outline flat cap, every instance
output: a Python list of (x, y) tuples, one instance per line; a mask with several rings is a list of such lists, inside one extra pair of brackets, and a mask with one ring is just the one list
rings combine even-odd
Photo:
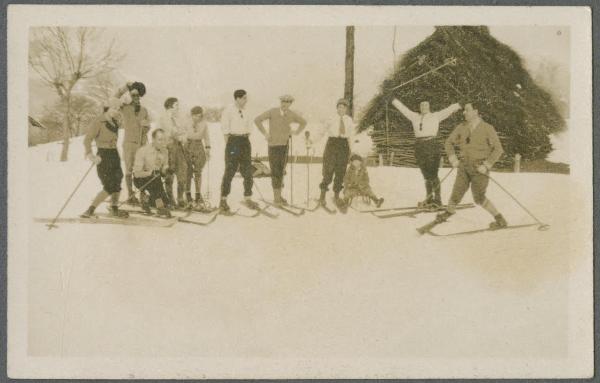
[(349, 106), (349, 101), (343, 98), (342, 98), (338, 100), (336, 106), (343, 105), (347, 106), (348, 108)]
[(288, 94), (286, 94), (279, 97), (280, 101), (285, 102), (294, 102), (294, 97)]

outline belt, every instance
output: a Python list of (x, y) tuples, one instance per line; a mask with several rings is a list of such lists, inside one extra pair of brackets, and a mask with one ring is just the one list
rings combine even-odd
[(249, 137), (249, 134), (230, 134), (230, 136), (235, 137)]
[(419, 141), (425, 141), (429, 140), (434, 139), (437, 137), (435, 136), (429, 136), (427, 137), (416, 137), (416, 140)]

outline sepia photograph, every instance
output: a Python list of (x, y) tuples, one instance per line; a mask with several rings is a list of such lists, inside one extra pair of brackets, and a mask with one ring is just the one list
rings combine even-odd
[(588, 378), (593, 376), (592, 174), (591, 10), (585, 7), (227, 6), (58, 5), (11, 5), (8, 9), (8, 375), (13, 378), (123, 378), (127, 379), (288, 378)]

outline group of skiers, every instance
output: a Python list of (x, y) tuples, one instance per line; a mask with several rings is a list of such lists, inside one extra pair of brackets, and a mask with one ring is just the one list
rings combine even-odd
[[(92, 217), (98, 205), (111, 196), (110, 215), (127, 218), (128, 212), (118, 208), (123, 174), (117, 143), (119, 127), (124, 130), (123, 151), (128, 205), (140, 205), (147, 214), (155, 207), (159, 216), (171, 217), (170, 209), (202, 209), (206, 206), (201, 194), (202, 170), (210, 156), (210, 138), (202, 107), (196, 106), (190, 110), (191, 124), (180, 124), (178, 98), (170, 97), (165, 100), (163, 113), (148, 142), (150, 123), (148, 112), (139, 102), (147, 91), (143, 83), (133, 81), (120, 88), (88, 130), (84, 142), (87, 158), (96, 164), (98, 175), (103, 187), (82, 217)], [(476, 108), (471, 103), (464, 106), (465, 121), (457, 126), (445, 143), (445, 148), (450, 164), (459, 170), (448, 205), (443, 209), (438, 171), (441, 155), (440, 145), (437, 138), (440, 122), (462, 108), (458, 103), (438, 112), (431, 112), (428, 101), (421, 102), (419, 113), (412, 111), (395, 98), (392, 103), (412, 124), (416, 138), (415, 149), (416, 160), (425, 180), (426, 198), (418, 204), (419, 208), (440, 211), (437, 218), (444, 220), (454, 213), (456, 207), (470, 186), (476, 203), (494, 215), (493, 227), (503, 227), (508, 224), (485, 195), (488, 182), (487, 174), (504, 151), (493, 127), (481, 119)], [(280, 96), (280, 106), (268, 110), (252, 119), (245, 107), (248, 99), (247, 91), (240, 89), (233, 92), (233, 103), (222, 110), (221, 125), (225, 141), (225, 169), (222, 179), (218, 212), (225, 214), (232, 212), (227, 202), (233, 178), (239, 170), (243, 178), (244, 205), (251, 209), (259, 210), (260, 206), (253, 199), (253, 172), (250, 137), (254, 124), (267, 140), (273, 198), (272, 205), (278, 207), (289, 206), (282, 192), (291, 136), (300, 134), (306, 127), (306, 120), (290, 108), (295, 99), (289, 95)], [(384, 201), (371, 190), (365, 159), (351, 151), (356, 125), (348, 114), (349, 102), (343, 98), (336, 102), (336, 110), (312, 142), (327, 138), (323, 156), (322, 179), (318, 204), (327, 209), (326, 194), (333, 182), (334, 202), (339, 210), (345, 211), (353, 199), (361, 196), (370, 200), (379, 208)], [(461, 160), (456, 156), (455, 145), (460, 147)], [(127, 102), (120, 101), (126, 92), (130, 96)], [(135, 196), (134, 185), (140, 192), (140, 200)], [(96, 155), (91, 151), (94, 140), (97, 148)], [(172, 192), (176, 184), (176, 198)], [(196, 188), (192, 199), (192, 186)], [(269, 125), (268, 130), (264, 124), (267, 120)]]

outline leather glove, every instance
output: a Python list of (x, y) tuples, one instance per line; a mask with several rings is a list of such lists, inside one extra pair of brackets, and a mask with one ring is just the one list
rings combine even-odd
[(488, 166), (484, 163), (477, 167), (477, 171), (481, 173), (482, 174), (487, 174), (489, 170)]
[(449, 161), (452, 167), (454, 168), (458, 168), (460, 164), (460, 162), (456, 156), (450, 156), (449, 159)]
[(100, 156), (95, 155), (92, 153), (90, 153), (85, 157), (92, 162), (97, 165), (101, 163), (102, 160)]

